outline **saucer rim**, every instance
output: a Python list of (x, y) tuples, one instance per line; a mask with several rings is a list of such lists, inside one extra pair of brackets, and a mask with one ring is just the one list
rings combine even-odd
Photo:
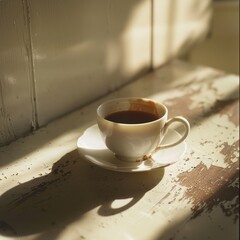
[[(183, 144), (183, 149), (181, 154), (177, 157), (177, 160), (165, 164), (157, 163), (152, 157), (151, 160), (156, 165), (149, 166), (143, 165), (142, 167), (142, 164), (149, 160), (141, 161), (139, 164), (140, 168), (136, 167), (138, 166), (137, 162), (134, 167), (129, 166), (129, 165), (125, 167), (119, 165), (112, 162), (110, 163), (111, 165), (110, 166), (103, 161), (99, 160), (95, 160), (88, 158), (81, 152), (81, 148), (79, 146), (78, 148), (78, 143), (80, 139), (88, 129), (96, 127), (99, 131), (97, 124), (98, 123), (96, 123), (87, 127), (81, 134), (77, 139), (77, 149), (80, 156), (82, 156), (84, 160), (90, 163), (95, 166), (97, 166), (104, 169), (117, 172), (126, 172), (130, 173), (137, 172), (142, 172), (151, 171), (159, 168), (163, 168), (174, 164), (182, 159), (186, 152), (187, 148), (187, 144), (185, 140), (179, 144)], [(112, 152), (113, 159), (114, 157), (116, 161), (117, 162), (123, 164), (123, 162), (116, 158)], [(177, 131), (173, 129), (168, 129), (176, 134), (180, 135)], [(103, 149), (103, 150), (111, 152), (107, 147)], [(174, 147), (169, 147), (168, 149), (164, 149), (164, 150), (168, 150)]]

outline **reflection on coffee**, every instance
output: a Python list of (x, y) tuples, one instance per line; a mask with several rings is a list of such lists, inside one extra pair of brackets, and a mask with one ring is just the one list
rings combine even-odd
[(106, 116), (105, 119), (110, 121), (118, 123), (131, 124), (138, 124), (150, 122), (159, 119), (159, 117), (151, 113), (147, 112), (139, 111), (129, 110), (127, 111), (121, 111), (112, 113)]

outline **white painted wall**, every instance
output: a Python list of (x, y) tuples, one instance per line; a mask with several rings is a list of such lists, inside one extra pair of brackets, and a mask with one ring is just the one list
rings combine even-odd
[(209, 31), (210, 27), (212, 12), (212, 1), (210, 0), (154, 0), (153, 12), (154, 16), (153, 35), (153, 43), (154, 47), (153, 56), (153, 63), (154, 67), (160, 66), (170, 59), (170, 58), (183, 55), (200, 42), (205, 39)]
[(0, 145), (6, 144), (46, 124), (53, 119), (72, 111), (144, 74), (153, 68), (158, 67), (175, 57), (185, 53), (193, 45), (205, 37), (208, 31), (211, 14), (211, 0), (127, 0), (121, 1), (103, 0), (0, 0)]
[(98, 97), (103, 95), (125, 83), (141, 73), (147, 72), (150, 67), (150, 40), (149, 36), (150, 30), (150, 1), (144, 1), (130, 0), (127, 4), (122, 1), (105, 1), (87, 0), (83, 1), (75, 0), (68, 1), (64, 0), (42, 0), (31, 1), (30, 9), (31, 17), (31, 30), (33, 50), (34, 69), (36, 86), (36, 91), (38, 122), (40, 126), (45, 124), (52, 119), (76, 108)]
[(30, 57), (31, 53), (29, 47), (29, 42), (26, 24), (26, 18), (23, 9), (22, 1), (17, 0), (5, 1), (0, 1), (0, 145), (7, 143), (16, 138), (31, 131), (33, 116), (32, 117), (33, 107), (32, 80), (30, 70)]
[(214, 2), (213, 9), (213, 13), (211, 27), (211, 31), (207, 38), (196, 47), (189, 52), (188, 53), (187, 60), (193, 63), (201, 65), (209, 66), (226, 71), (226, 72), (235, 74), (239, 75), (239, 0), (225, 0), (223, 1), (218, 1)]

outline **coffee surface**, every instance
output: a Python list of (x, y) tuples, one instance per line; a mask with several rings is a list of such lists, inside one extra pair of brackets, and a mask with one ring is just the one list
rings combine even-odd
[(128, 111), (121, 111), (112, 113), (106, 116), (105, 119), (110, 121), (118, 123), (131, 124), (138, 124), (150, 122), (159, 119), (159, 117), (154, 114), (146, 112), (140, 111), (126, 110)]

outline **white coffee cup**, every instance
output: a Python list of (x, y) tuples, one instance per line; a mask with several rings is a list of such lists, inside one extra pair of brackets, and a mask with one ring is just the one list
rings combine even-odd
[[(190, 124), (184, 117), (178, 116), (168, 119), (168, 110), (166, 106), (159, 102), (144, 98), (136, 98), (130, 97), (128, 98), (119, 98), (110, 100), (103, 103), (97, 108), (97, 123), (104, 141), (108, 149), (112, 151), (119, 160), (133, 162), (137, 162), (148, 159), (151, 154), (164, 148), (175, 146), (185, 140), (190, 130)], [(170, 125), (175, 122), (179, 122), (186, 128), (182, 136), (173, 143), (162, 145), (160, 144), (165, 135)], [(149, 115), (155, 117), (152, 119), (145, 119), (141, 114), (148, 116)], [(110, 115), (115, 116), (115, 120), (109, 119)], [(131, 116), (134, 117), (133, 122), (129, 122), (129, 117), (131, 121)]]

